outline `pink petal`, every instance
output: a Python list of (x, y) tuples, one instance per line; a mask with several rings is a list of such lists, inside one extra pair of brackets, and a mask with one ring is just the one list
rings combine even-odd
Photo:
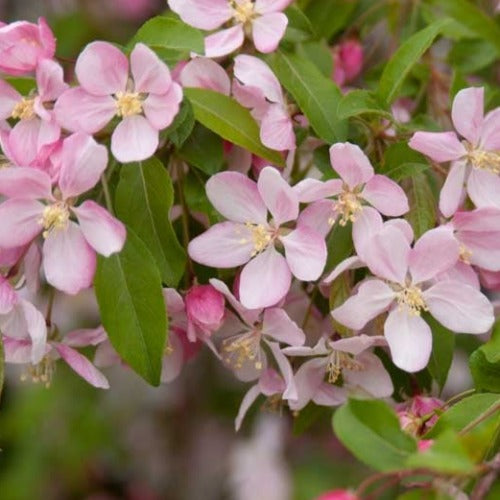
[(66, 345), (58, 343), (53, 345), (63, 360), (79, 375), (90, 384), (95, 387), (103, 389), (109, 389), (109, 383), (105, 376), (84, 356), (77, 351)]
[(244, 223), (249, 222), (266, 225), (267, 213), (267, 209), (259, 193), (256, 183), (241, 173), (233, 172), (224, 172), (215, 175), (210, 178), (206, 185), (206, 189), (207, 197), (218, 212), (225, 217), (230, 220)]
[(293, 0), (255, 0), (255, 11), (261, 14), (266, 14), (266, 13), (283, 11), (287, 7), (291, 4)]
[(140, 115), (132, 115), (124, 118), (117, 126), (112, 135), (111, 142), (111, 150), (114, 156), (119, 162), (124, 163), (139, 161), (145, 160), (153, 155), (158, 147), (159, 139), (158, 131), (152, 126), (146, 118)]
[(246, 55), (239, 55), (235, 58), (234, 75), (242, 84), (255, 87), (261, 90), (266, 99), (274, 103), (283, 103), (283, 96), (280, 83), (277, 78), (266, 63), (257, 57)]
[(185, 23), (204, 30), (212, 30), (218, 28), (232, 17), (233, 12), (227, 0), (169, 0), (168, 3), (171, 9), (180, 16)]
[(134, 82), (134, 91), (155, 94), (164, 94), (168, 92), (172, 83), (170, 72), (168, 68), (151, 49), (142, 43), (137, 43), (131, 53), (130, 57), (131, 71)]
[(0, 193), (8, 198), (39, 199), (50, 199), (52, 196), (52, 183), (50, 177), (44, 172), (40, 170), (28, 167), (13, 167), (9, 168), (0, 168)]
[(261, 120), (267, 111), (270, 104), (266, 99), (262, 90), (257, 87), (250, 85), (242, 85), (237, 79), (233, 80), (232, 91), (234, 97), (241, 105), (250, 109), (253, 117), (256, 120)]
[(465, 148), (454, 132), (416, 132), (410, 140), (409, 145), (411, 148), (422, 153), (439, 163), (459, 159), (467, 154)]
[(230, 268), (239, 266), (249, 261), (254, 248), (251, 230), (242, 224), (230, 222), (225, 222), (216, 224), (190, 242), (188, 248), (189, 255), (194, 261), (204, 265), (219, 268)]
[(490, 329), (494, 322), (493, 306), (486, 297), (479, 291), (470, 286), (457, 281), (442, 281), (437, 283), (423, 293), (424, 298), (431, 314), (441, 323), (446, 327), (455, 332), (464, 333), (480, 334), (486, 332)]
[(476, 145), (478, 142), (483, 122), (484, 93), (484, 89), (471, 87), (459, 91), (456, 95), (453, 102), (451, 115), (454, 126), (461, 136), (465, 137), (472, 145)]
[(466, 174), (468, 170), (465, 161), (458, 161), (453, 163), (440, 193), (439, 206), (441, 213), (446, 217), (451, 217), (456, 211), (463, 200), (465, 191), (464, 188)]
[(91, 189), (98, 183), (101, 176), (106, 168), (108, 160), (108, 155), (106, 147), (96, 142), (92, 137), (83, 133), (76, 133), (65, 139), (63, 143), (60, 161), (61, 161), (61, 167), (58, 184), (65, 199), (80, 195)]
[(289, 184), (283, 178), (278, 170), (272, 167), (265, 167), (261, 172), (257, 184), (258, 190), (265, 204), (271, 213), (274, 221), (278, 226), (284, 223), (297, 219), (299, 211), (299, 204), (297, 196)]
[(154, 128), (160, 130), (169, 126), (177, 114), (178, 114), (183, 95), (181, 87), (176, 83), (172, 83), (167, 93), (161, 95), (151, 94), (147, 97), (143, 104), (143, 110), (147, 119)]
[(297, 227), (302, 227), (304, 226), (309, 228), (316, 232), (324, 238), (331, 230), (335, 220), (334, 203), (329, 200), (319, 200), (309, 205), (301, 212), (297, 221)]
[(14, 109), (15, 105), (22, 100), (22, 95), (9, 84), (3, 80), (0, 80), (0, 120), (4, 120), (10, 118), (11, 114)]
[(76, 214), (82, 232), (86, 240), (94, 249), (98, 253), (107, 257), (114, 253), (120, 252), (123, 247), (126, 237), (126, 231), (125, 227), (119, 220), (115, 218), (105, 209), (91, 200), (86, 200), (78, 207), (73, 208), (73, 212)]
[(409, 208), (407, 196), (402, 188), (396, 183), (387, 177), (382, 175), (374, 175), (367, 183), (361, 194), (361, 196), (383, 214), (387, 216), (400, 216), (408, 212)]
[(97, 41), (88, 44), (78, 57), (75, 68), (76, 75), (81, 86), (88, 92), (96, 96), (104, 96), (114, 94), (117, 92), (125, 90), (128, 78), (129, 65), (127, 58), (118, 48), (111, 44), (106, 42)]
[(42, 232), (42, 226), (40, 222), (45, 206), (35, 200), (16, 199), (10, 199), (0, 204), (0, 247), (7, 248), (19, 247), (30, 243), (36, 236)]
[(288, 19), (286, 15), (280, 12), (271, 12), (258, 17), (252, 21), (252, 36), (255, 46), (259, 52), (267, 54), (274, 51), (278, 46), (285, 33), (288, 23)]
[(500, 176), (484, 170), (472, 169), (467, 182), (467, 191), (472, 201), (478, 208), (487, 207), (495, 207), (500, 208)]
[(361, 334), (351, 337), (342, 338), (338, 340), (329, 342), (330, 348), (334, 350), (349, 353), (357, 356), (359, 355), (368, 349), (375, 346), (386, 346), (387, 344), (385, 337), (372, 335)]
[(260, 138), (262, 143), (269, 148), (280, 151), (295, 149), (296, 144), (292, 121), (289, 116), (287, 111), (283, 108), (281, 104), (274, 104), (269, 106), (265, 114), (262, 119), (260, 127)]
[(432, 348), (432, 335), (430, 327), (427, 324), (419, 315), (411, 315), (394, 308), (389, 315), (385, 323), (384, 330), (385, 336), (389, 345), (392, 359), (394, 364), (401, 369), (411, 373), (421, 370), (426, 366), (429, 360)]
[(177, 334), (172, 329), (169, 334), (168, 342), (172, 350), (169, 354), (164, 355), (162, 364), (161, 383), (169, 383), (178, 377), (182, 369), (184, 362), (184, 351), (182, 343)]
[(488, 151), (500, 150), (500, 109), (497, 108), (487, 114), (484, 119), (480, 136), (481, 137), (480, 144), (481, 147)]
[(412, 226), (404, 219), (392, 219), (384, 222), (384, 226), (391, 226), (396, 228), (402, 232), (406, 238), (408, 243), (411, 245), (414, 239), (414, 235)]
[(86, 241), (80, 229), (75, 223), (70, 221), (66, 229), (55, 229), (48, 234), (43, 247), (43, 261), (46, 278), (49, 283), (58, 289), (71, 295), (75, 295), (82, 290), (88, 288), (92, 283), (96, 266), (96, 254)]
[(356, 145), (347, 142), (334, 144), (330, 149), (330, 161), (333, 169), (339, 174), (342, 179), (351, 189), (368, 181), (373, 177), (374, 171), (372, 166), (363, 151)]
[(273, 306), (283, 298), (289, 290), (291, 281), (291, 274), (285, 258), (275, 250), (273, 246), (269, 246), (266, 250), (251, 260), (243, 269), (240, 278), (240, 298), (242, 305), (249, 309), (253, 309)]
[(410, 250), (410, 246), (404, 233), (397, 228), (392, 226), (385, 226), (382, 230), (371, 239), (369, 251), (363, 252), (363, 259), (372, 272), (377, 276), (404, 285), (408, 268)]
[(452, 228), (440, 227), (435, 229), (427, 231), (415, 244), (410, 253), (409, 260), (409, 268), (414, 284), (426, 281), (433, 278), (438, 274), (446, 271), (453, 267), (458, 260), (460, 252), (458, 243), (453, 235)]
[(326, 358), (323, 357), (319, 358), (314, 358), (302, 364), (297, 371), (295, 375), (295, 382), (298, 396), (297, 400), (289, 401), (290, 408), (294, 411), (298, 411), (304, 408), (312, 399), (319, 389), (324, 379), (326, 371)]
[(325, 406), (337, 406), (341, 405), (346, 402), (348, 398), (348, 394), (345, 387), (340, 387), (323, 382), (321, 383), (313, 397), (312, 400), (316, 405)]
[(35, 364), (41, 361), (46, 352), (47, 328), (44, 316), (42, 315), (40, 311), (29, 302), (21, 299), (19, 306), (21, 308), (27, 331), (31, 340), (32, 347), (31, 354), (31, 362)]
[(205, 57), (214, 58), (225, 56), (233, 52), (243, 45), (244, 39), (244, 33), (242, 25), (240, 24), (232, 27), (215, 33), (206, 37), (204, 42), (205, 46)]
[(209, 89), (226, 95), (230, 95), (231, 83), (226, 71), (218, 64), (210, 59), (201, 57), (197, 57), (189, 62), (183, 69), (181, 73), (180, 80), (183, 87), (195, 87)]
[(13, 339), (7, 336), (3, 336), (3, 344), (5, 359), (6, 364), (26, 364), (31, 363), (31, 358), (32, 346), (30, 340), (21, 340)]
[(103, 327), (99, 325), (99, 327), (92, 329), (86, 329), (74, 330), (70, 332), (64, 336), (63, 343), (72, 347), (78, 347), (95, 346), (103, 342), (107, 339), (107, 335)]
[(452, 268), (447, 271), (436, 276), (436, 281), (459, 281), (476, 289), (480, 291), (480, 284), (478, 276), (471, 265), (465, 263), (459, 260)]
[(316, 179), (308, 178), (301, 181), (294, 186), (293, 189), (296, 193), (301, 203), (308, 203), (339, 194), (342, 190), (342, 181), (339, 179), (333, 179), (323, 182)]
[(49, 59), (45, 59), (39, 62), (36, 73), (36, 77), (38, 90), (38, 94), (43, 102), (50, 101), (55, 101), (63, 92), (69, 88), (69, 85), (64, 82), (64, 75), (62, 67), (55, 61)]
[(386, 284), (379, 280), (371, 279), (363, 282), (360, 286), (356, 295), (349, 298), (343, 304), (332, 311), (331, 314), (335, 320), (344, 325), (355, 330), (360, 330), (371, 320), (386, 310), (395, 299), (395, 292)]
[(269, 308), (264, 311), (262, 330), (262, 333), (267, 336), (271, 337), (278, 342), (281, 342), (289, 345), (296, 346), (303, 345), (305, 341), (305, 334), (287, 314), (283, 309), (277, 308)]
[(248, 410), (257, 399), (261, 392), (258, 384), (256, 384), (250, 388), (244, 396), (241, 402), (235, 421), (235, 430), (239, 432), (239, 430)]
[(12, 307), (18, 302), (17, 294), (13, 288), (7, 280), (0, 276), (0, 315), (4, 315), (11, 311)]
[(354, 246), (359, 257), (364, 261), (365, 259), (365, 252), (370, 252), (370, 243), (372, 238), (383, 229), (384, 226), (382, 218), (378, 211), (371, 207), (363, 207), (362, 211), (356, 218), (352, 227), (352, 234)]
[(313, 230), (305, 226), (300, 226), (286, 236), (280, 238), (280, 241), (284, 244), (286, 260), (294, 276), (300, 280), (307, 281), (313, 281), (319, 278), (324, 269), (327, 257), (327, 250), (324, 238)]
[(365, 266), (363, 262), (359, 257), (355, 255), (347, 258), (341, 262), (335, 267), (333, 271), (324, 278), (322, 282), (328, 284), (332, 282), (345, 271), (353, 269), (357, 269)]
[(90, 134), (94, 134), (103, 128), (113, 117), (116, 113), (116, 103), (115, 99), (108, 95), (100, 96), (95, 96), (87, 92), (83, 88), (77, 87), (66, 91), (57, 99), (54, 109), (57, 122), (64, 128), (73, 132), (81, 131)]
[(280, 348), (278, 343), (266, 341), (267, 345), (269, 346), (279, 368), (281, 375), (282, 375), (286, 385), (285, 389), (283, 393), (283, 399), (296, 400), (298, 397), (297, 389), (295, 383), (293, 371), (290, 362), (282, 352)]

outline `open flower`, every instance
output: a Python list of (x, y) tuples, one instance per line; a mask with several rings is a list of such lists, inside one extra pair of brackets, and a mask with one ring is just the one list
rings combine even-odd
[(169, 7), (180, 16), (183, 21), (192, 26), (205, 30), (213, 30), (219, 28), (227, 22), (231, 22), (233, 26), (206, 37), (205, 42), (205, 57), (219, 57), (229, 54), (243, 45), (245, 35), (251, 36), (257, 50), (263, 53), (269, 53), (276, 49), (285, 32), (288, 22), (286, 15), (280, 12), (290, 4), (292, 0), (169, 0)]
[(12, 23), (0, 26), (0, 71), (12, 75), (23, 75), (35, 71), (39, 63), (44, 59), (50, 59), (54, 57), (56, 46), (56, 41), (52, 32), (48, 26), (44, 18), (39, 18), (38, 24), (22, 21)]
[(475, 288), (460, 281), (448, 280), (434, 281), (438, 275), (452, 268), (459, 258), (459, 245), (449, 228), (442, 227), (428, 231), (411, 248), (408, 235), (393, 225), (387, 225), (370, 239), (370, 251), (365, 253), (364, 259), (371, 272), (380, 279), (367, 279), (361, 283), (356, 294), (331, 312), (335, 320), (355, 330), (360, 330), (372, 319), (385, 311), (389, 311), (384, 327), (384, 333), (390, 348), (394, 364), (405, 371), (414, 372), (423, 369), (427, 364), (432, 348), (432, 334), (430, 328), (421, 316), (422, 311), (428, 311), (436, 320), (454, 332), (478, 334), (487, 332), (494, 322), (493, 307), (486, 297)]
[[(284, 297), (290, 288), (292, 274), (299, 279), (306, 281), (316, 280), (323, 270), (326, 260), (326, 247), (323, 237), (315, 231), (303, 225), (292, 230), (284, 225), (296, 220), (299, 212), (299, 203), (296, 195), (277, 170), (271, 167), (267, 167), (262, 170), (257, 183), (237, 172), (224, 172), (213, 176), (206, 184), (207, 196), (216, 209), (230, 221), (216, 224), (189, 243), (188, 252), (192, 259), (204, 265), (221, 268), (230, 268), (246, 264), (242, 270), (238, 295), (243, 305), (249, 309), (272, 306)], [(284, 246), (285, 256), (281, 255), (276, 249), (277, 244)], [(268, 209), (273, 218), (268, 222)]]
[[(299, 223), (314, 228), (324, 234), (328, 233), (332, 225), (337, 221), (343, 226), (349, 221), (357, 224), (367, 205), (371, 205), (382, 214), (388, 216), (400, 216), (409, 210), (408, 201), (406, 195), (400, 186), (386, 176), (375, 174), (368, 158), (358, 146), (347, 142), (334, 144), (330, 149), (330, 160), (333, 170), (341, 177), (323, 182), (313, 179), (306, 179), (300, 182), (293, 188), (301, 202), (307, 203), (314, 202), (301, 213)], [(333, 200), (325, 199), (333, 196)]]
[(456, 94), (452, 108), (452, 120), (456, 130), (463, 137), (461, 141), (455, 132), (416, 132), (410, 140), (410, 147), (428, 156), (437, 163), (452, 161), (451, 167), (440, 195), (439, 207), (444, 216), (451, 217), (462, 202), (466, 191), (476, 207), (494, 206), (500, 208), (500, 145), (500, 107), (483, 116), (484, 88), (466, 88)]
[(49, 146), (58, 141), (60, 134), (60, 127), (56, 122), (52, 108), (54, 102), (68, 87), (63, 78), (63, 70), (59, 64), (47, 59), (40, 62), (37, 67), (36, 74), (37, 90), (27, 96), (23, 96), (9, 84), (4, 81), (0, 80), (0, 120), (11, 119), (18, 120), (10, 132), (2, 131), (2, 148), (9, 157), (13, 159), (17, 165), (28, 166), (34, 161), (44, 147)]
[[(14, 167), (0, 170), (0, 193), (9, 198), (0, 205), (0, 247), (9, 248), (26, 245), (40, 234), (44, 236), (43, 253), (43, 265), (47, 281), (55, 287), (69, 294), (75, 294), (91, 285), (94, 275), (96, 263), (96, 252), (106, 256), (120, 251), (125, 241), (126, 233), (123, 224), (112, 216), (103, 207), (88, 199), (76, 208), (75, 203), (77, 197), (95, 186), (107, 166), (107, 149), (85, 134), (75, 134), (64, 141), (61, 154), (61, 169), (57, 188), (53, 190), (50, 176), (42, 171), (27, 167)], [(72, 216), (76, 217), (78, 224), (72, 220)]]
[(296, 145), (293, 125), (279, 81), (266, 63), (255, 57), (247, 55), (240, 55), (235, 58), (234, 74), (236, 79), (233, 85), (233, 92), (237, 100), (244, 106), (252, 109), (252, 113), (255, 119), (260, 122), (260, 137), (263, 144), (272, 149), (281, 151), (295, 149)]
[(121, 162), (141, 161), (153, 155), (159, 144), (159, 131), (169, 126), (178, 112), (182, 96), (182, 89), (177, 83), (173, 82), (168, 68), (151, 49), (139, 42), (132, 51), (130, 57), (130, 77), (127, 57), (117, 47), (105, 42), (93, 42), (86, 47), (77, 59), (75, 70), (80, 86), (66, 91), (57, 101), (55, 110), (58, 121), (65, 128), (74, 132), (96, 133), (109, 123), (114, 116), (120, 120), (111, 136), (111, 150), (116, 159)]
[(374, 346), (386, 344), (384, 337), (360, 335), (334, 341), (321, 337), (315, 347), (292, 347), (286, 348), (282, 351), (289, 356), (307, 356), (312, 358), (301, 365), (295, 375), (298, 394), (298, 400), (289, 401), (290, 408), (297, 411), (303, 409), (312, 399), (317, 405), (332, 406), (340, 405), (345, 402), (350, 394), (363, 397), (382, 398), (389, 397), (393, 391), (392, 381), (379, 358), (366, 350)]

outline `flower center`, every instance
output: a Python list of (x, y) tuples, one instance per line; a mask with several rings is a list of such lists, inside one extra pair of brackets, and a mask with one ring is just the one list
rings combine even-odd
[(470, 258), (472, 257), (472, 251), (467, 247), (463, 244), (461, 243), (459, 246), (459, 259), (463, 262), (467, 264), (471, 264)]
[(356, 371), (360, 371), (364, 369), (363, 365), (355, 360), (352, 356), (347, 353), (333, 350), (328, 358), (328, 362), (326, 368), (327, 379), (328, 383), (333, 384), (337, 381), (341, 374), (343, 369), (346, 369)]
[[(333, 209), (336, 213), (341, 215), (339, 222), (340, 226), (345, 226), (348, 221), (354, 222), (359, 214), (362, 210), (362, 204), (358, 193), (345, 189), (338, 197), (337, 201), (333, 205)], [(335, 218), (328, 220), (330, 221), (334, 222)]]
[(134, 92), (122, 92), (120, 91), (115, 94), (117, 113), (116, 111), (117, 116), (124, 117), (136, 115), (142, 113), (142, 109), (143, 102), (140, 93)]
[(47, 237), (51, 231), (56, 230), (65, 229), (67, 226), (70, 214), (67, 205), (63, 202), (58, 202), (51, 205), (46, 206), (43, 212), (42, 217), (39, 222), (43, 226), (44, 230), (42, 234), (44, 238), (48, 238)]
[(397, 301), (399, 306), (399, 310), (402, 311), (404, 306), (408, 310), (409, 314), (415, 316), (420, 315), (422, 310), (427, 312), (428, 308), (422, 295), (422, 290), (417, 286), (409, 286), (402, 289), (397, 295)]
[(245, 0), (238, 2), (235, 0), (231, 0), (231, 6), (233, 10), (233, 18), (239, 23), (245, 24), (251, 21), (255, 15), (254, 6), (253, 1), (249, 0)]
[(35, 98), (25, 98), (23, 97), (15, 106), (10, 116), (15, 119), (25, 120), (29, 120), (36, 116), (34, 108)]
[[(274, 238), (268, 228), (261, 224), (256, 224), (248, 222), (244, 224), (251, 232), (251, 238), (253, 245), (253, 250), (250, 257), (253, 257), (265, 250)], [(247, 238), (242, 238), (240, 241), (241, 244), (246, 244), (249, 242)]]
[(28, 368), (26, 372), (21, 375), (21, 381), (25, 381), (30, 377), (34, 383), (40, 383), (44, 384), (46, 388), (50, 387), (53, 375), (55, 371), (56, 366), (54, 360), (50, 356), (46, 355), (37, 365), (33, 365)]
[(465, 141), (465, 146), (468, 152), (467, 157), (473, 168), (478, 169), (485, 170), (490, 172), (494, 174), (500, 174), (500, 151), (485, 151), (478, 148), (475, 148)]
[(254, 362), (254, 366), (258, 370), (262, 369), (263, 365), (260, 358), (261, 354), (260, 346), (261, 334), (260, 330), (254, 329), (254, 330), (233, 336), (225, 339), (222, 343), (222, 348), (223, 358), (226, 363), (236, 369), (242, 368), (243, 364), (248, 361)]

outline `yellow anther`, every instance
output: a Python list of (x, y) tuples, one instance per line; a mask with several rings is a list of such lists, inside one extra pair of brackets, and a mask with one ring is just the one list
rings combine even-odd
[(485, 170), (490, 172), (494, 174), (500, 174), (500, 151), (486, 151), (479, 148), (475, 148), (470, 144), (466, 141), (464, 141), (464, 145), (467, 150), (467, 157), (469, 161), (473, 168), (478, 169)]
[(256, 369), (261, 370), (263, 366), (261, 359), (260, 360), (261, 354), (260, 346), (261, 334), (259, 330), (254, 330), (225, 339), (222, 343), (222, 347), (223, 357), (227, 364), (237, 369), (242, 368), (245, 363), (249, 362), (253, 362)]
[[(333, 205), (334, 212), (340, 214), (339, 224), (344, 227), (348, 221), (354, 222), (359, 214), (362, 210), (362, 204), (358, 193), (346, 189), (338, 196), (338, 200)], [(335, 221), (335, 218), (330, 218), (329, 221), (331, 220)]]
[(120, 117), (124, 117), (136, 115), (142, 113), (143, 107), (143, 101), (140, 94), (136, 92), (122, 92), (120, 91), (115, 94), (117, 112), (115, 113)]
[(45, 239), (52, 230), (66, 229), (70, 214), (68, 208), (66, 204), (62, 202), (58, 202), (51, 205), (46, 206), (43, 212), (42, 217), (39, 222), (43, 226), (44, 230), (42, 234)]
[(467, 247), (463, 244), (460, 244), (459, 249), (459, 259), (463, 262), (467, 264), (471, 264), (472, 251)]
[(14, 108), (10, 116), (15, 119), (25, 120), (29, 120), (36, 116), (34, 108), (35, 98), (22, 98), (22, 100), (17, 103)]
[(397, 301), (399, 306), (399, 310), (402, 311), (405, 307), (411, 316), (415, 316), (420, 315), (422, 310), (427, 312), (428, 308), (423, 297), (421, 289), (417, 286), (409, 286), (399, 291), (397, 295)]
[(245, 24), (251, 21), (255, 16), (254, 3), (250, 0), (245, 0), (241, 1), (231, 0), (231, 6), (233, 10), (233, 17), (236, 22)]
[[(246, 227), (251, 230), (251, 236), (254, 248), (251, 254), (252, 257), (264, 251), (271, 242), (273, 238), (268, 228), (261, 224), (245, 223)], [(242, 239), (239, 241), (243, 244), (249, 243), (247, 239)]]
[(51, 357), (47, 355), (36, 365), (33, 365), (28, 368), (26, 372), (21, 375), (21, 381), (26, 381), (30, 377), (33, 383), (42, 383), (46, 388), (50, 387), (53, 375), (55, 371), (55, 362)]
[(343, 369), (351, 370), (355, 371), (359, 371), (363, 370), (363, 365), (354, 359), (350, 354), (343, 352), (333, 350), (329, 356), (328, 361), (326, 368), (327, 378), (328, 383), (333, 384), (337, 381), (341, 374)]

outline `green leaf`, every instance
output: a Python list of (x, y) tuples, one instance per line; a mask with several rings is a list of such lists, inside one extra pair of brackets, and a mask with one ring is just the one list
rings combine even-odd
[(129, 226), (141, 238), (154, 258), (163, 282), (170, 286), (176, 286), (183, 275), (186, 261), (185, 252), (178, 241), (169, 219), (169, 214), (174, 198), (172, 182), (167, 171), (159, 160), (154, 157), (143, 162), (122, 165), (118, 186), (115, 197), (115, 207), (117, 216)]
[(410, 468), (422, 468), (434, 470), (441, 473), (450, 474), (467, 474), (474, 471), (474, 464), (468, 455), (458, 435), (450, 429), (448, 429), (438, 436), (430, 448), (423, 452), (417, 452), (406, 459), (406, 466)]
[(278, 51), (269, 58), (270, 65), (282, 84), (293, 97), (301, 110), (307, 117), (312, 127), (319, 137), (329, 143), (347, 140), (347, 122), (339, 119), (337, 109), (341, 96), (340, 91), (330, 78), (325, 77), (313, 63), (296, 55), (282, 51)]
[(366, 90), (353, 90), (348, 93), (340, 100), (337, 111), (339, 118), (343, 119), (364, 114), (372, 114), (379, 115), (392, 120), (392, 115), (377, 101), (377, 97), (371, 92)]
[(317, 421), (328, 415), (327, 422), (331, 416), (331, 408), (329, 408), (311, 403), (304, 408), (300, 411), (293, 421), (293, 435), (298, 436), (302, 434), (312, 426)]
[(384, 171), (384, 174), (397, 182), (399, 182), (412, 176), (416, 174), (423, 173), (429, 169), (429, 165), (421, 163), (403, 163), (397, 166), (392, 167)]
[(4, 353), (3, 342), (1, 332), (0, 335), (0, 402), (3, 390), (4, 383), (5, 369), (5, 358)]
[(315, 0), (310, 2), (305, 11), (313, 26), (318, 36), (329, 39), (344, 28), (348, 23), (357, 5), (357, 0)]
[(436, 218), (436, 204), (433, 193), (425, 172), (416, 172), (408, 178), (410, 184), (408, 194), (411, 209), (406, 218), (412, 226), (415, 235), (415, 239), (417, 239), (428, 230), (434, 227)]
[(387, 63), (381, 76), (378, 91), (379, 98), (388, 103), (394, 101), (406, 77), (414, 66), (431, 45), (435, 39), (440, 33), (447, 21), (443, 20), (437, 22), (418, 32), (407, 39), (398, 49)]
[(141, 26), (128, 46), (132, 49), (136, 43), (141, 42), (146, 44), (155, 49), (159, 49), (160, 55), (163, 54), (164, 58), (174, 61), (189, 56), (190, 52), (204, 53), (204, 37), (202, 32), (184, 23), (177, 17), (172, 14), (168, 15), (155, 17), (149, 20)]
[(394, 411), (385, 402), (378, 400), (356, 400), (352, 399), (335, 412), (333, 419), (333, 425), (336, 435), (347, 448), (361, 461), (380, 471), (398, 470), (404, 468), (404, 463), (407, 458), (416, 451), (416, 443), (413, 438), (401, 430), (398, 419)]
[(283, 165), (284, 161), (279, 153), (265, 147), (260, 141), (259, 128), (249, 111), (233, 99), (220, 93), (205, 89), (197, 88), (184, 88), (184, 94), (191, 102), (196, 120), (206, 127), (227, 140), (250, 151), (258, 156), (267, 160), (276, 165)]
[(4, 79), (8, 83), (18, 91), (21, 95), (25, 96), (29, 95), (32, 91), (36, 89), (37, 85), (36, 80), (32, 78), (26, 77), (8, 77)]
[(330, 78), (333, 70), (333, 60), (330, 48), (324, 40), (319, 41), (310, 41), (297, 45), (297, 54), (304, 59), (309, 60), (314, 63), (316, 67), (320, 70), (325, 77)]
[(431, 327), (433, 340), (431, 357), (427, 368), (434, 379), (438, 384), (441, 391), (445, 384), (452, 361), (455, 342), (455, 334), (436, 321), (431, 315), (426, 313), (424, 318), (427, 323)]
[(94, 285), (103, 325), (114, 348), (129, 366), (152, 385), (159, 386), (168, 323), (160, 276), (153, 257), (144, 243), (131, 229), (127, 227), (127, 240), (121, 253), (105, 258), (99, 256)]
[(194, 128), (193, 132), (178, 152), (179, 156), (184, 160), (210, 176), (221, 170), (224, 161), (223, 154), (223, 145), (220, 137), (202, 125), (198, 124)]
[(467, 0), (429, 0), (431, 4), (435, 5), (445, 14), (453, 18), (460, 24), (481, 38), (488, 41), (496, 47), (497, 53), (500, 53), (500, 27), (493, 17), (487, 14), (471, 2)]
[(327, 263), (325, 267), (325, 272), (329, 272), (343, 260), (352, 255), (354, 249), (352, 237), (352, 223), (348, 222), (344, 227), (338, 223), (334, 224), (333, 228), (327, 238), (327, 244), (328, 254)]
[(291, 5), (284, 11), (288, 19), (288, 25), (284, 37), (284, 41), (295, 43), (308, 40), (313, 36), (314, 30), (310, 21), (301, 9), (295, 5)]
[[(333, 281), (330, 286), (329, 307), (332, 310), (341, 305), (350, 297), (352, 287), (349, 279), (346, 273), (343, 273)], [(342, 336), (352, 335), (352, 330), (338, 322), (332, 318), (333, 323), (336, 332), (337, 332)]]
[(168, 128), (161, 132), (161, 137), (170, 140), (178, 149), (182, 146), (193, 130), (195, 123), (194, 115), (191, 104), (188, 100), (184, 100), (182, 104), (179, 112), (172, 123)]
[(471, 355), (469, 359), (469, 366), (477, 389), (494, 392), (500, 392), (500, 321), (497, 321), (493, 328), (491, 337), (489, 341), (481, 346), (475, 351)]
[(448, 56), (450, 63), (461, 72), (465, 74), (476, 72), (488, 66), (496, 61), (497, 57), (497, 50), (491, 43), (483, 40), (461, 40), (454, 44)]

